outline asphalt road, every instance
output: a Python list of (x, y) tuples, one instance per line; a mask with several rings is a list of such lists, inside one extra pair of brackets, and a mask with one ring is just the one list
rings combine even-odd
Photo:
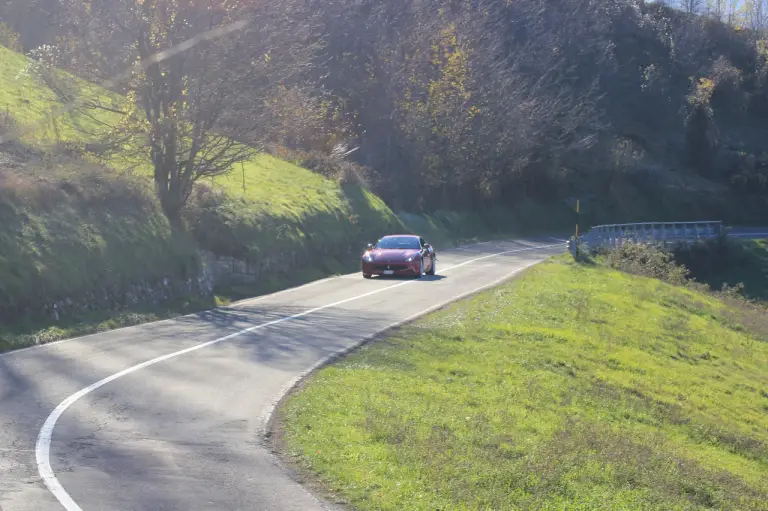
[(752, 227), (732, 226), (728, 234), (733, 237), (741, 238), (754, 239), (759, 239), (768, 238), (768, 227)]
[(328, 357), (384, 329), (509, 277), (546, 257), (566, 250), (563, 241), (546, 238), (477, 245), (439, 253), (438, 276), (414, 280), (364, 279), (358, 274), (336, 277), (198, 315), (119, 330), (17, 352), (0, 355), (0, 511), (179, 510), (315, 510), (327, 509), (282, 470), (262, 442), (266, 422), (277, 400), (302, 375)]

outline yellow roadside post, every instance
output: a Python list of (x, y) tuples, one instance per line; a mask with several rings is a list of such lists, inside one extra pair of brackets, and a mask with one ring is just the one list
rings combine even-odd
[(575, 239), (578, 240), (579, 230), (579, 222), (580, 202), (578, 198), (576, 201), (576, 224), (575, 235)]
[(575, 234), (573, 238), (567, 242), (568, 247), (571, 252), (575, 260), (578, 255), (578, 247), (579, 225), (579, 221), (580, 203), (579, 199), (576, 199), (576, 222)]

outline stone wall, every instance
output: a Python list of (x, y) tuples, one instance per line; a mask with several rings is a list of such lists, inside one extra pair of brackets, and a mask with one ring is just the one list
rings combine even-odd
[[(90, 291), (40, 300), (36, 305), (24, 307), (23, 315), (39, 316), (43, 315), (57, 321), (70, 316), (100, 310), (120, 310), (139, 305), (157, 305), (170, 300), (209, 296), (213, 294), (214, 286), (238, 283), (254, 283), (267, 273), (290, 271), (307, 262), (307, 258), (295, 253), (288, 253), (273, 257), (264, 257), (256, 261), (241, 260), (228, 256), (220, 256), (208, 251), (199, 251), (200, 269), (199, 273), (195, 278), (175, 279), (168, 277), (158, 280), (145, 280), (120, 286), (106, 286)], [(7, 315), (11, 317), (20, 311), (0, 311), (0, 317)], [(351, 246), (348, 252), (352, 252)]]
[(179, 279), (173, 279), (169, 277), (154, 281), (145, 280), (122, 286), (107, 286), (78, 295), (63, 296), (43, 303), (31, 310), (26, 310), (24, 314), (37, 315), (44, 315), (56, 321), (60, 320), (68, 316), (77, 315), (99, 310), (119, 310), (143, 304), (150, 305), (156, 305), (174, 299), (211, 296), (213, 292), (214, 280), (210, 271), (203, 265), (199, 274), (195, 278)]
[(278, 258), (262, 258), (257, 262), (242, 260), (227, 256), (219, 256), (211, 252), (199, 251), (200, 271), (196, 278), (176, 279), (168, 277), (158, 280), (145, 280), (120, 286), (115, 285), (102, 287), (95, 290), (45, 299), (41, 299), (37, 304), (25, 306), (23, 311), (0, 311), (0, 316), (13, 316), (21, 312), (25, 315), (48, 317), (56, 321), (72, 316), (100, 310), (120, 310), (139, 305), (157, 305), (170, 300), (209, 296), (213, 294), (214, 286), (236, 283), (252, 283), (258, 281), (259, 277), (270, 271), (280, 271), (293, 267), (297, 259), (294, 255), (285, 255)]
[(300, 267), (313, 264), (312, 258), (306, 253), (288, 252), (268, 257), (261, 257), (257, 260), (243, 260), (228, 256), (221, 256), (208, 252), (200, 252), (200, 258), (215, 283), (216, 284), (249, 283), (257, 282), (264, 275), (271, 273), (277, 273), (293, 271)]

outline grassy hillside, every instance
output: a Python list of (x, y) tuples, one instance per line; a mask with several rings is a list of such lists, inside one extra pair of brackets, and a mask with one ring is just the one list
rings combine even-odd
[[(112, 122), (116, 114), (101, 111), (95, 119), (74, 111), (52, 119), (50, 111), (62, 105), (53, 92), (26, 72), (27, 58), (0, 46), (0, 108), (5, 126), (34, 126), (21, 140), (0, 147), (0, 292), (0, 347), (35, 342), (88, 331), (98, 325), (109, 326), (109, 316), (74, 304), (64, 319), (55, 322), (50, 307), (53, 302), (80, 302), (84, 296), (170, 277), (186, 278), (198, 272), (196, 247), (252, 260), (270, 260), (271, 278), (236, 293), (253, 295), (349, 268), (349, 248), (386, 231), (405, 229), (394, 213), (376, 196), (356, 185), (346, 186), (265, 154), (258, 156), (230, 174), (217, 177), (202, 186), (187, 214), (194, 240), (173, 235), (153, 196), (151, 182), (143, 168), (127, 175), (118, 163), (112, 168), (97, 165), (94, 158), (86, 154), (72, 155), (65, 149), (84, 145), (105, 127), (99, 121)], [(122, 98), (62, 73), (87, 99), (117, 106)], [(155, 312), (134, 316), (132, 322), (156, 318)], [(321, 256), (316, 263), (308, 258), (317, 251)], [(312, 262), (311, 268), (297, 268), (299, 264)], [(285, 275), (290, 269), (299, 275)]]
[[(60, 156), (56, 165), (46, 165), (35, 156), (27, 154), (25, 158), (7, 159), (5, 168), (0, 168), (0, 319), (0, 352), (15, 344), (27, 344), (56, 339), (78, 331), (77, 321), (96, 319), (100, 322), (110, 318), (104, 315), (93, 317), (97, 309), (116, 310), (130, 304), (121, 303), (123, 292), (128, 291), (137, 299), (147, 293), (131, 286), (155, 286), (165, 278), (178, 282), (197, 276), (199, 268), (193, 241), (187, 237), (173, 234), (165, 218), (142, 182), (103, 174), (105, 170), (79, 160), (73, 160)], [(62, 320), (56, 322), (52, 308), (55, 301)], [(43, 326), (56, 323), (57, 327), (41, 333)], [(19, 338), (34, 332), (34, 337)], [(8, 157), (8, 153), (0, 153), (0, 157)]]
[[(352, 214), (345, 195), (338, 184), (294, 165), (266, 155), (259, 155), (226, 175), (217, 177), (203, 184), (249, 204), (249, 208), (242, 215), (297, 220), (321, 214)], [(84, 114), (76, 109), (53, 119), (50, 114), (52, 109), (62, 106), (53, 92), (28, 73), (24, 73), (27, 63), (27, 58), (0, 46), (0, 111), (7, 113), (20, 126), (36, 125), (37, 129), (24, 136), (23, 142), (38, 148), (46, 148), (59, 142), (87, 142), (92, 139), (92, 135), (105, 129), (98, 121), (114, 123), (119, 115), (107, 111)], [(70, 80), (87, 100), (118, 106), (123, 99), (91, 84), (76, 79), (60, 71), (61, 79)], [(370, 195), (367, 202), (385, 218), (393, 216), (384, 203)], [(116, 161), (117, 170), (123, 170)], [(138, 169), (140, 173), (147, 169)]]
[[(185, 214), (192, 237), (183, 239), (173, 235), (156, 202), (147, 165), (128, 172), (119, 161), (103, 163), (81, 149), (116, 119), (116, 114), (106, 111), (69, 112), (54, 118), (49, 112), (62, 106), (56, 95), (28, 70), (27, 58), (0, 46), (0, 128), (34, 126), (17, 141), (0, 147), (0, 309), (0, 349), (83, 333), (112, 326), (122, 304), (115, 304), (114, 311), (101, 311), (82, 306), (71, 306), (66, 317), (56, 322), (47, 306), (58, 301), (75, 301), (108, 289), (121, 289), (168, 276), (184, 279), (199, 270), (196, 248), (251, 261), (265, 271), (255, 284), (218, 289), (224, 299), (250, 296), (356, 268), (360, 246), (389, 231), (414, 231), (424, 234), (438, 249), (463, 241), (543, 224), (530, 222), (531, 205), (521, 203), (516, 210), (481, 216), (446, 212), (435, 215), (396, 215), (380, 198), (358, 184), (337, 182), (264, 153), (236, 167), (230, 173), (201, 182)], [(61, 72), (58, 76), (87, 100), (118, 108), (123, 98)], [(155, 319), (174, 310), (160, 311), (157, 302), (130, 307), (137, 313), (119, 324)], [(182, 304), (181, 310), (212, 305), (211, 301)]]
[(725, 304), (706, 294), (597, 266), (578, 265), (561, 257), (533, 268), (518, 280), (447, 308), (358, 351), (341, 362), (317, 372), (283, 408), (285, 450), (301, 469), (320, 476), (323, 487), (362, 510), (432, 509), (643, 510), (768, 510), (768, 320), (764, 310)]
[[(51, 115), (51, 110), (62, 106), (55, 93), (41, 83), (28, 69), (28, 60), (25, 56), (0, 46), (0, 113), (9, 115), (18, 126), (35, 126), (34, 131), (24, 134), (22, 140), (29, 145), (37, 147), (50, 147), (53, 143), (86, 140), (90, 134), (98, 133), (106, 128), (102, 123), (114, 120), (117, 115), (106, 111), (98, 111), (85, 115), (75, 109), (56, 117)], [(75, 90), (89, 99), (111, 107), (119, 107), (122, 98), (94, 85), (75, 78), (67, 73), (59, 72), (59, 76)]]

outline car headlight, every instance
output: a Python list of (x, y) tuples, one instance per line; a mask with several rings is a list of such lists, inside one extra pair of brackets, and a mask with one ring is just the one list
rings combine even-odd
[(414, 254), (406, 259), (406, 262), (413, 262), (418, 256), (418, 254)]
[(373, 262), (373, 258), (371, 254), (369, 253), (365, 253), (362, 257), (365, 262)]

